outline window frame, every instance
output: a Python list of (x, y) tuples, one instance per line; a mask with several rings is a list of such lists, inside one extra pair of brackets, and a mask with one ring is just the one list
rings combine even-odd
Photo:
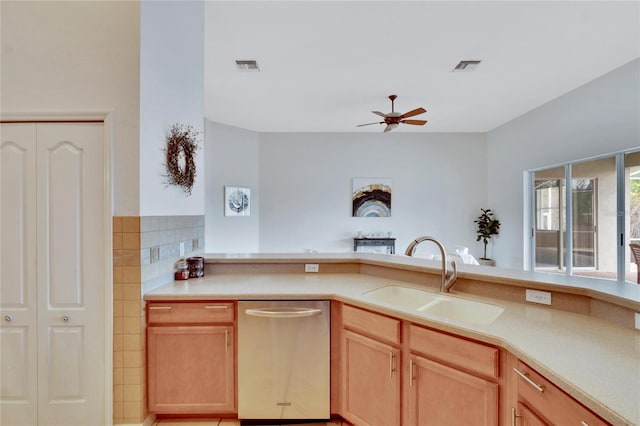
[[(575, 160), (528, 170), (524, 174), (524, 225), (523, 234), (526, 239), (524, 246), (524, 270), (533, 271), (544, 273), (550, 273), (543, 271), (536, 271), (536, 219), (537, 215), (536, 196), (536, 173), (555, 168), (564, 168), (564, 182), (565, 188), (572, 188), (572, 172), (573, 166), (582, 163), (608, 158), (615, 158), (616, 200), (616, 237), (618, 241), (616, 245), (616, 279), (612, 280), (608, 278), (579, 276), (581, 278), (620, 283), (626, 282), (626, 267), (625, 256), (627, 241), (625, 234), (625, 197), (628, 189), (625, 184), (625, 157), (629, 154), (640, 152), (640, 148), (625, 150), (601, 155), (584, 159)], [(566, 235), (573, 235), (573, 213), (572, 190), (568, 189), (564, 194), (565, 220), (565, 229)], [(565, 253), (564, 272), (554, 274), (573, 276), (573, 238), (566, 238), (564, 247)]]

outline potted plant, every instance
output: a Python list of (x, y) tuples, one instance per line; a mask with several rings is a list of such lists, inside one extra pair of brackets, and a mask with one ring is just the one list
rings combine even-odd
[(477, 224), (477, 231), (476, 229), (477, 236), (476, 241), (482, 240), (484, 245), (484, 254), (479, 260), (480, 264), (492, 266), (495, 266), (495, 261), (487, 257), (487, 244), (492, 237), (499, 234), (500, 225), (500, 221), (494, 218), (494, 213), (489, 209), (482, 209), (481, 207), (482, 214), (473, 222)]

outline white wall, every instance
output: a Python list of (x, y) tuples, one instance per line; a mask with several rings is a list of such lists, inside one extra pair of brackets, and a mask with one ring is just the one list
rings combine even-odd
[(1, 1), (1, 30), (0, 107), (2, 113), (101, 112), (111, 111), (113, 115), (112, 135), (113, 139), (113, 191), (115, 215), (137, 215), (139, 211), (139, 176), (138, 172), (139, 154), (139, 6), (138, 2), (115, 2)]
[[(259, 168), (259, 136), (256, 132), (206, 121), (206, 140), (205, 161), (207, 166), (205, 172), (206, 189), (205, 206), (205, 252), (218, 253), (259, 252), (260, 191)], [(240, 217), (224, 217), (224, 185), (248, 187), (251, 189), (251, 215)]]
[(200, 138), (202, 142), (195, 159), (197, 173), (191, 195), (187, 195), (180, 187), (167, 186), (164, 149), (166, 145), (166, 137), (173, 123), (190, 124), (200, 133), (204, 130), (204, 3), (200, 1), (143, 1), (140, 5), (140, 132), (140, 216), (161, 215), (204, 215), (204, 135)]
[(523, 265), (524, 225), (523, 172), (532, 169), (632, 148), (640, 147), (640, 60), (636, 60), (489, 132), (487, 136), (488, 158), (488, 198), (490, 208), (494, 209), (502, 224), (499, 239), (495, 243), (494, 257), (500, 267), (521, 269)]
[[(310, 249), (322, 252), (347, 252), (353, 249), (353, 238), (357, 232), (390, 232), (397, 238), (396, 253), (403, 252), (411, 240), (421, 235), (432, 235), (442, 240), (446, 246), (465, 245), (476, 255), (481, 253), (481, 244), (475, 242), (475, 229), (473, 220), (486, 204), (486, 144), (484, 134), (464, 134), (350, 133), (342, 134), (320, 133), (260, 133), (260, 252), (299, 252)], [(392, 179), (392, 218), (352, 218), (351, 213), (352, 181), (353, 177), (383, 177)]]

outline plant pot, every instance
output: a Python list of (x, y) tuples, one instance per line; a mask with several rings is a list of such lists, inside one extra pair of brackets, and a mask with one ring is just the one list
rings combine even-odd
[(480, 265), (487, 266), (495, 266), (495, 260), (487, 258), (479, 258), (478, 261)]

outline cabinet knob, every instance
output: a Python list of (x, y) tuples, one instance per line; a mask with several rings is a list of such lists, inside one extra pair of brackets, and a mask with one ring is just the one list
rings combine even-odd
[(61, 317), (61, 320), (66, 323), (67, 322), (69, 321), (69, 317), (65, 315)]
[(13, 319), (12, 315), (5, 315), (4, 317), (4, 321), (7, 322), (11, 322)]

